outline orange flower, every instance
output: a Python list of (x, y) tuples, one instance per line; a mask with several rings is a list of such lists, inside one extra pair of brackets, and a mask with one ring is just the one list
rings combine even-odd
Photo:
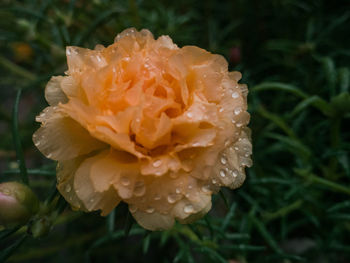
[(93, 50), (76, 47), (67, 47), (68, 70), (65, 76), (53, 77), (46, 86), (45, 97), (50, 105), (37, 117), (37, 121), (42, 123), (41, 127), (33, 136), (34, 143), (45, 156), (58, 161), (57, 178), (59, 191), (74, 208), (87, 211), (100, 210), (106, 215), (122, 201), (127, 203), (132, 214), (142, 227), (152, 230), (169, 229), (177, 219), (180, 223), (189, 223), (207, 213), (211, 207), (211, 195), (222, 186), (237, 188), (242, 184), (245, 178), (244, 168), (251, 165), (251, 146), (247, 124), (249, 120), (246, 101), (247, 86), (237, 83), (241, 76), (240, 72), (228, 72), (228, 65), (224, 58), (194, 46), (177, 47), (168, 36), (162, 36), (155, 40), (148, 30), (127, 29), (115, 38), (115, 43), (105, 48), (99, 45)]

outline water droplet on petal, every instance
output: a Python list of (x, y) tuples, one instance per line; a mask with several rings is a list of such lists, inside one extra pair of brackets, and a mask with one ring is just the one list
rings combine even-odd
[(186, 114), (188, 118), (192, 118), (193, 117), (193, 113), (189, 112)]
[(120, 181), (121, 179), (121, 184), (125, 186), (131, 185), (130, 184), (130, 179), (128, 177), (125, 176), (121, 177)]
[(215, 184), (217, 183), (217, 180), (216, 179), (212, 179), (212, 183)]
[(236, 99), (236, 98), (240, 97), (239, 96), (238, 92), (233, 92), (232, 94), (232, 98)]
[(71, 185), (69, 184), (67, 184), (65, 188), (65, 190), (68, 194), (71, 190)]
[(225, 177), (226, 175), (225, 171), (224, 170), (220, 170), (219, 174), (220, 174), (221, 177)]
[(188, 189), (192, 189), (193, 187), (192, 183), (191, 185), (190, 183), (188, 186)]
[(192, 213), (194, 210), (193, 206), (190, 204), (186, 205), (184, 208), (184, 212), (190, 214), (188, 213)]
[(135, 185), (134, 192), (135, 196), (143, 196), (145, 194), (146, 190), (144, 183), (145, 182), (139, 181), (135, 183)]
[(181, 192), (180, 188), (176, 188), (176, 190), (175, 190), (177, 194), (180, 194)]
[(225, 156), (222, 156), (220, 160), (220, 161), (224, 166), (227, 162), (227, 160)]
[(146, 209), (146, 212), (149, 213), (149, 214), (154, 212), (156, 210), (154, 209), (156, 208), (150, 207)]
[(203, 185), (201, 189), (204, 193), (208, 193), (211, 192), (210, 187), (209, 185)]
[(162, 197), (158, 194), (157, 194), (154, 196), (154, 200), (160, 200), (161, 198)]
[(237, 177), (237, 173), (233, 171), (232, 170), (232, 175), (233, 177)]
[(175, 197), (178, 197), (174, 194), (169, 194), (167, 198), (168, 202), (171, 204), (175, 203), (177, 198)]
[(153, 162), (153, 167), (157, 168), (158, 167), (162, 164), (162, 161), (161, 160), (157, 160)]
[(235, 109), (234, 112), (235, 115), (239, 115), (241, 113), (242, 109), (238, 107), (238, 108)]

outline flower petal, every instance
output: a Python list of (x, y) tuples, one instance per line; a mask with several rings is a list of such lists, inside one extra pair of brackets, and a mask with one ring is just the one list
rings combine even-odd
[(80, 157), (69, 160), (64, 161), (60, 161), (57, 166), (57, 173), (56, 171), (57, 179), (57, 188), (61, 194), (72, 207), (73, 209), (77, 209), (87, 211), (82, 201), (78, 197), (74, 188), (74, 178), (76, 171), (79, 167), (82, 162), (85, 158), (81, 156)]
[(81, 126), (75, 121), (50, 107), (48, 107), (43, 111), (42, 115), (37, 118), (38, 121), (42, 122), (42, 126), (33, 134), (33, 141), (37, 148), (48, 158), (56, 160), (68, 160), (83, 154), (86, 154), (92, 151), (106, 147), (103, 143), (95, 139)]
[(173, 225), (175, 221), (173, 217), (170, 215), (166, 215), (155, 212), (151, 213), (144, 212), (140, 211), (137, 211), (132, 213), (133, 216), (138, 223), (139, 224), (146, 229), (153, 231), (158, 231), (170, 229)]
[[(111, 185), (103, 191), (97, 191), (93, 181), (92, 177), (97, 175), (91, 175), (97, 171), (92, 169), (93, 165), (94, 165), (104, 157), (104, 153), (88, 158), (83, 161), (77, 170), (75, 174), (74, 183), (74, 189), (76, 193), (78, 198), (81, 200), (88, 211), (101, 210), (101, 215), (106, 215), (114, 209), (118, 204), (121, 200), (113, 186)], [(99, 174), (104, 177), (103, 181), (107, 180), (106, 175), (109, 179), (110, 174), (108, 172), (106, 173)], [(99, 190), (103, 190), (100, 187)]]
[(66, 103), (68, 100), (67, 96), (66, 96), (61, 87), (61, 83), (64, 78), (63, 76), (55, 76), (57, 77), (52, 77), (46, 86), (45, 91), (45, 98), (48, 103), (53, 106), (55, 106), (59, 104), (60, 103)]

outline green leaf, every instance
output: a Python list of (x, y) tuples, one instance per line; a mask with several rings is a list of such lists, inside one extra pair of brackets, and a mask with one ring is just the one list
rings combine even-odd
[(87, 27), (81, 34), (77, 35), (77, 37), (74, 42), (74, 46), (75, 45), (79, 46), (80, 45), (90, 36), (97, 27), (108, 21), (110, 21), (110, 17), (111, 18), (119, 13), (124, 12), (125, 10), (121, 8), (114, 8), (111, 10), (107, 10), (101, 14), (88, 26)]
[(14, 243), (1, 251), (0, 252), (0, 262), (5, 262), (5, 260), (9, 258), (20, 246), (25, 240), (28, 236), (26, 234), (21, 237), (22, 238), (17, 239)]
[(347, 92), (349, 92), (350, 78), (350, 72), (348, 68), (340, 68), (338, 71), (338, 76), (340, 89), (340, 93)]
[(143, 244), (143, 249), (142, 247), (143, 254), (146, 254), (148, 252), (150, 244), (151, 239), (151, 235), (149, 232), (145, 238), (144, 237)]
[(285, 151), (289, 151), (297, 155), (298, 155), (302, 156), (305, 160), (309, 159), (312, 155), (312, 153), (310, 149), (304, 144), (297, 139), (296, 138), (292, 138), (274, 133), (267, 133), (265, 136), (268, 138), (276, 139), (277, 140), (285, 145), (284, 149)]
[(12, 124), (12, 133), (16, 152), (17, 160), (18, 160), (21, 178), (23, 182), (24, 183), (28, 185), (29, 183), (26, 166), (25, 162), (22, 148), (21, 143), (18, 127), (18, 110), (20, 98), (22, 90), (23, 89), (18, 89), (14, 105), (12, 117), (13, 117)]
[(219, 254), (219, 253), (212, 249), (208, 247), (196, 247), (195, 250), (197, 250), (208, 255), (209, 257), (213, 259), (213, 262), (227, 263), (227, 260)]
[(224, 219), (221, 227), (222, 231), (225, 231), (229, 225), (229, 224), (235, 213), (235, 208), (236, 210), (237, 204), (235, 203), (233, 203), (230, 208)]
[(332, 98), (330, 104), (336, 114), (335, 116), (339, 115), (342, 116), (350, 112), (350, 94), (347, 92), (343, 92)]
[(0, 231), (0, 241), (4, 239), (18, 231), (21, 228), (19, 227), (14, 227), (16, 228), (7, 229)]
[(107, 217), (107, 227), (108, 233), (112, 233), (114, 231), (115, 223), (115, 209), (113, 209)]
[(282, 254), (282, 251), (273, 237), (269, 232), (263, 223), (262, 223), (256, 218), (252, 215), (250, 215), (250, 219), (254, 225), (266, 241), (275, 252), (279, 254)]
[(253, 92), (263, 91), (270, 90), (274, 90), (288, 92), (293, 94), (304, 99), (308, 97), (308, 95), (300, 90), (300, 89), (292, 85), (278, 82), (264, 82), (258, 85), (257, 85), (250, 89), (252, 93)]
[(264, 117), (272, 122), (283, 130), (288, 136), (292, 137), (296, 137), (293, 130), (290, 128), (282, 117), (276, 114), (272, 113), (268, 111), (263, 107), (259, 107), (258, 109), (258, 113)]
[(331, 106), (330, 106), (328, 102), (316, 95), (315, 96), (309, 97), (300, 102), (297, 106), (296, 106), (291, 114), (291, 116), (295, 116), (297, 114), (302, 111), (309, 106), (312, 106), (317, 109), (321, 111), (324, 115), (328, 116), (332, 116), (333, 115), (333, 111)]

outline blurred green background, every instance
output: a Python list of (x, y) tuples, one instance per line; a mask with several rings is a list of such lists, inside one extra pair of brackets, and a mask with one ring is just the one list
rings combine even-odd
[[(65, 46), (74, 45), (92, 48), (97, 44), (110, 45), (117, 33), (129, 27), (148, 28), (157, 37), (163, 34), (169, 35), (179, 46), (194, 45), (225, 56), (230, 63), (230, 70), (240, 70), (243, 74), (242, 83), (247, 83), (249, 88), (249, 111), (251, 115), (254, 166), (247, 171), (247, 180), (240, 189), (233, 191), (225, 189), (213, 198), (213, 209), (206, 217), (191, 225), (177, 225), (170, 231), (150, 233), (132, 222), (125, 205), (120, 205), (111, 216), (104, 218), (95, 213), (87, 214), (71, 211), (62, 200), (52, 199), (58, 209), (40, 217), (49, 234), (38, 239), (25, 235), (26, 228), (0, 231), (0, 261), (7, 256), (9, 262), (224, 262), (232, 263), (259, 262), (350, 262), (350, 169), (349, 160), (350, 140), (350, 98), (349, 94), (350, 74), (350, 1), (302, 0), (236, 0), (226, 1), (204, 0), (122, 0), (118, 1), (106, 0), (24, 0), (20, 1), (0, 0), (0, 181), (20, 180), (20, 168), (16, 160), (16, 153), (21, 158), (21, 149), (27, 167), (31, 185), (43, 202), (52, 196), (55, 182), (55, 164), (42, 156), (33, 145), (31, 135), (38, 125), (33, 118), (46, 106), (43, 90), (50, 76), (63, 74), (66, 69)], [(14, 127), (13, 110), (18, 111), (18, 128)], [(21, 88), (22, 94), (17, 108), (15, 102), (16, 93)]]

